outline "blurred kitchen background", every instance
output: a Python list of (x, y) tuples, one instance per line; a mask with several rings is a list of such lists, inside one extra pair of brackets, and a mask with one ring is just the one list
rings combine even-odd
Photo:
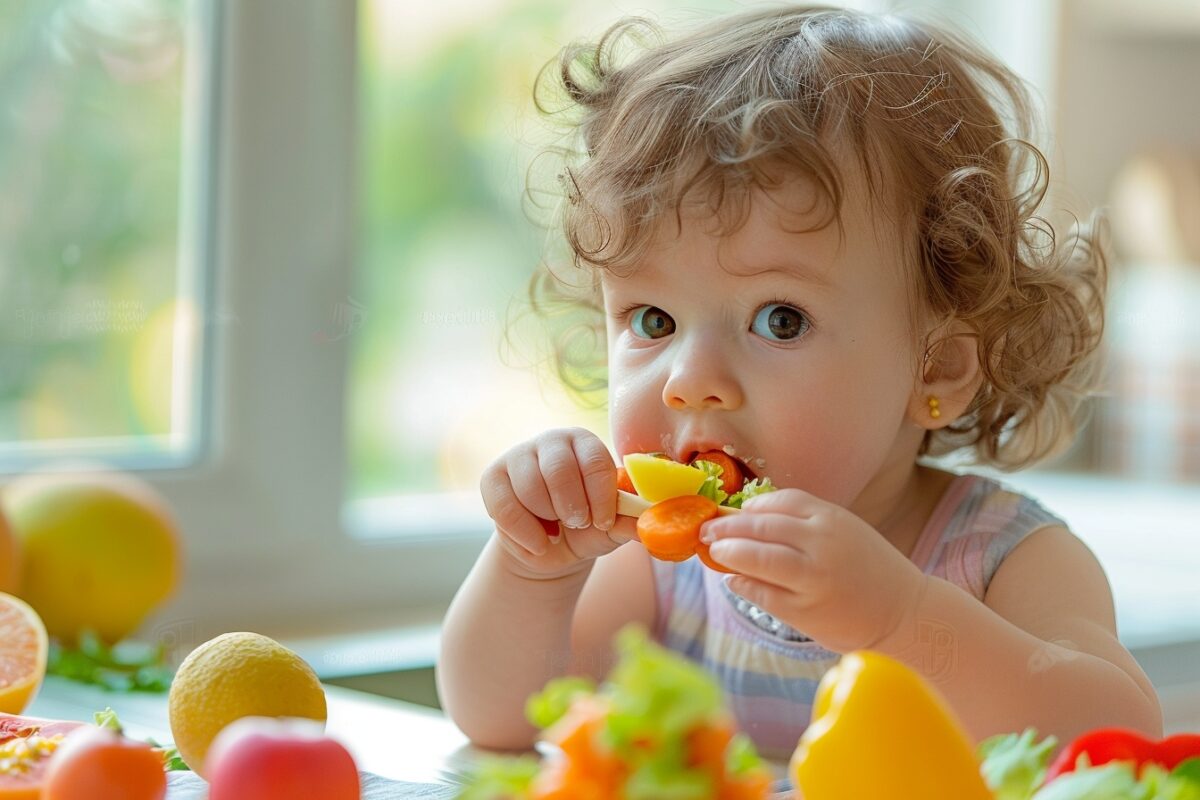
[[(647, 10), (667, 24), (754, 3), (749, 0), (657, 0), (635, 4), (594, 0), (9, 0), (0, 4), (0, 464), (3, 475), (100, 463), (136, 472), (168, 497), (184, 533), (187, 556), (183, 587), (141, 634), (186, 649), (225, 629), (252, 629), (289, 640), (329, 680), (435, 705), (430, 667), (442, 612), (491, 530), (476, 491), (480, 470), (506, 447), (550, 426), (583, 425), (608, 439), (605, 409), (579, 407), (554, 387), (535, 329), (519, 318), (525, 282), (545, 243), (521, 190), (533, 156), (550, 140), (531, 103), (531, 84), (539, 68), (569, 39), (595, 35), (621, 14)], [(1053, 184), (1044, 212), (1059, 225), (1103, 206), (1110, 217), (1114, 257), (1106, 351), (1108, 379), (1076, 446), (1050, 465), (1008, 479), (1063, 515), (1103, 561), (1116, 593), (1121, 633), (1162, 691), (1170, 727), (1200, 727), (1200, 4), (1193, 0), (945, 0), (899, 3), (859, 0), (855, 8), (910, 11), (949, 20), (985, 43), (1033, 84), (1046, 115)]]

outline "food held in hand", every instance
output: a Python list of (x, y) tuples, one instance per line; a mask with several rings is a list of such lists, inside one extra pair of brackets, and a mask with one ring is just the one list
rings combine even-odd
[[(629, 454), (624, 457), (625, 471), (637, 495), (652, 503), (678, 496), (698, 494), (709, 498), (722, 507), (739, 508), (750, 498), (776, 489), (769, 478), (753, 478), (745, 481), (745, 472), (737, 460), (720, 451), (709, 451), (695, 457), (690, 465), (679, 464), (660, 454)], [(620, 489), (630, 491), (619, 484)]]
[(697, 554), (703, 563), (712, 569), (727, 573), (733, 572), (712, 559), (708, 545), (699, 541), (700, 529), (703, 523), (716, 517), (719, 508), (715, 502), (701, 495), (687, 495), (670, 498), (653, 505), (638, 517), (637, 528), (639, 540), (651, 556), (661, 560), (681, 562)]
[(360, 782), (355, 762), (344, 746), (324, 734), (323, 725), (312, 720), (247, 717), (236, 721), (221, 731), (213, 743), (206, 761), (206, 772), (210, 785), (208, 800), (360, 800)]
[(699, 544), (699, 530), (702, 523), (715, 518), (718, 513), (718, 505), (708, 498), (698, 495), (682, 495), (657, 502), (639, 516), (637, 522), (638, 537), (649, 554), (656, 558), (669, 561), (683, 561), (695, 555)]
[(636, 489), (633, 484), (625, 467), (621, 466), (616, 468), (617, 474), (617, 486), (618, 490), (627, 492), (633, 494), (637, 493)]
[(599, 690), (584, 678), (572, 677), (552, 681), (528, 702), (527, 713), (533, 723), (543, 729), (543, 740), (556, 746), (557, 752), (540, 765), (531, 759), (486, 759), (460, 795), (460, 800), (566, 800), (570, 799), (621, 800), (637, 798), (688, 798), (720, 800), (762, 800), (767, 797), (771, 773), (757, 755), (749, 739), (736, 731), (715, 682), (702, 668), (646, 640), (644, 633), (633, 626), (617, 635), (620, 661)]
[(19, 714), (26, 709), (36, 694), (45, 674), (48, 654), (48, 642), (46, 630), (36, 612), (28, 605), (16, 597), (0, 593), (0, 712), (7, 714)]
[(307, 718), (324, 724), (327, 714), (325, 694), (315, 673), (299, 656), (268, 637), (248, 632), (236, 632), (221, 635), (201, 645), (185, 658), (173, 680), (168, 700), (170, 726), (178, 753), (191, 769), (204, 777), (206, 768), (205, 756), (218, 733), (235, 720), (250, 716)]
[(811, 723), (800, 739), (789, 766), (795, 785), (806, 800), (844, 800), (848, 798), (888, 798), (892, 800), (992, 800), (992, 795), (981, 775), (972, 742), (943, 698), (909, 666), (871, 650), (848, 653), (822, 678), (815, 696)]
[(696, 495), (709, 476), (701, 469), (649, 454), (631, 453), (624, 457), (624, 467), (637, 494), (653, 504), (680, 495)]
[(745, 478), (739, 462), (730, 455), (718, 450), (719, 451), (707, 451), (696, 456), (692, 461), (692, 466), (697, 466), (701, 461), (714, 465), (720, 469), (715, 473), (720, 481), (722, 490), (729, 496), (741, 491), (745, 482)]
[(40, 614), (50, 635), (74, 645), (83, 630), (91, 630), (109, 645), (125, 638), (175, 589), (180, 573), (180, 546), (176, 527), (167, 504), (150, 485), (130, 475), (116, 474), (42, 474), (20, 477), (3, 490), (4, 509), (22, 545), (22, 573), (20, 595)]
[(129, 739), (118, 731), (92, 726), (85, 726), (69, 734), (48, 763), (41, 800), (160, 800), (166, 796), (167, 783), (162, 758), (149, 744)]
[(699, 541), (699, 530), (702, 523), (731, 508), (738, 508), (749, 498), (775, 489), (768, 478), (745, 481), (743, 471), (738, 461), (720, 450), (698, 454), (691, 465), (682, 465), (656, 454), (630, 454), (625, 457), (626, 470), (639, 495), (655, 504), (639, 515), (638, 528), (639, 538), (651, 556), (668, 561), (683, 561), (696, 554), (708, 568), (727, 573), (733, 572), (712, 558), (708, 545)]
[(69, 733), (84, 727), (84, 723), (41, 719), (0, 713), (0, 800), (39, 800), (50, 761)]

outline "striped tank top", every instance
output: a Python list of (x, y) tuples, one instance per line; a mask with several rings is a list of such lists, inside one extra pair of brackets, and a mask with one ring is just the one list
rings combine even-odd
[[(719, 682), (741, 729), (747, 733), (764, 756), (786, 760), (809, 722), (817, 683), (840, 657), (733, 593), (726, 585), (725, 576), (707, 568), (696, 557), (681, 563), (652, 560), (658, 607), (653, 635), (661, 644), (704, 666)], [(1036, 501), (999, 482), (981, 475), (957, 475), (948, 485), (915, 544), (911, 559), (927, 574), (946, 579), (982, 601), (991, 578), (1010, 550), (1038, 527), (1066, 524)]]

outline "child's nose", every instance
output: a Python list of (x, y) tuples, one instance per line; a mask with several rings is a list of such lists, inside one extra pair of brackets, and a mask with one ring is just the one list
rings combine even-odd
[(663, 389), (663, 402), (669, 408), (677, 410), (688, 408), (704, 409), (709, 408), (732, 410), (741, 406), (744, 400), (741, 387), (728, 368), (728, 364), (710, 348), (691, 347), (679, 351)]

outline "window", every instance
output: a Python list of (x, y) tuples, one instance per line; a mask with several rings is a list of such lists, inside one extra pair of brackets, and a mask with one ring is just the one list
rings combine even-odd
[(199, 98), (187, 91), (196, 53), (186, 44), (199, 7), (173, 0), (133, 3), (5, 3), (0, 11), (0, 341), (0, 469), (13, 470), (64, 457), (89, 456), (128, 466), (168, 466), (194, 459), (198, 445), (198, 321), (203, 315), (200, 251), (189, 241), (190, 225), (201, 220), (188, 193), (195, 188), (182, 167), (190, 161), (198, 178), (207, 163), (187, 128), (201, 113)]

